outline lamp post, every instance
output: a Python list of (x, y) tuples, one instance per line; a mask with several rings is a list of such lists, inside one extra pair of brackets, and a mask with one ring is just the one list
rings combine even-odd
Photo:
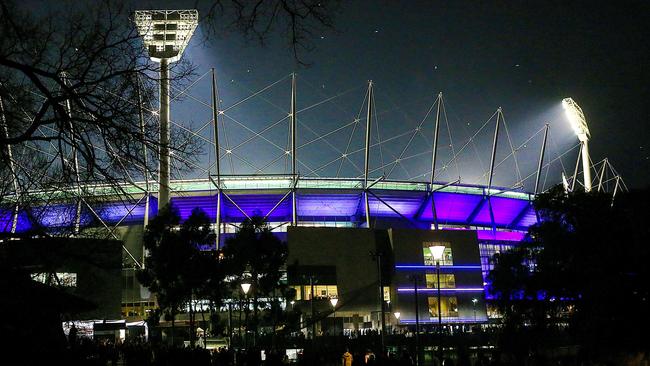
[(434, 246), (430, 246), (429, 249), (434, 260), (436, 264), (437, 289), (438, 315), (438, 326), (439, 348), (439, 358), (442, 363), (442, 325), (441, 314), (442, 310), (441, 301), (440, 276), (440, 261), (443, 257), (443, 254), (445, 249), (445, 245), (438, 245)]
[(381, 353), (383, 357), (385, 350), (385, 312), (384, 295), (382, 275), (382, 261), (383, 253), (379, 251), (371, 252), (371, 256), (376, 259), (377, 263), (378, 283), (379, 292), (380, 318), (380, 323), (381, 329), (380, 333), (381, 349)]
[(333, 308), (334, 328), (335, 333), (338, 335), (338, 333), (336, 329), (337, 324), (336, 319), (336, 306), (338, 302), (338, 298), (330, 298), (330, 302)]
[[(246, 282), (242, 282), (244, 283), (241, 283), (241, 288), (246, 298), (246, 309), (244, 313), (245, 313), (245, 323), (246, 333), (244, 337), (244, 344), (245, 348), (247, 348), (247, 344), (248, 322), (248, 307), (249, 309), (248, 295), (247, 295), (251, 287), (251, 284)], [(241, 333), (241, 323), (240, 325), (240, 335)]]
[(477, 319), (476, 312), (476, 305), (478, 301), (478, 299), (474, 298), (472, 300), (473, 306), (474, 320), (476, 324)]
[(419, 366), (419, 311), (418, 288), (418, 274), (412, 274), (409, 279), (413, 281), (414, 294), (415, 308), (415, 366)]
[(233, 319), (232, 312), (232, 298), (231, 300), (228, 304), (228, 333), (229, 347), (232, 347), (232, 333), (233, 335), (232, 326), (232, 317)]

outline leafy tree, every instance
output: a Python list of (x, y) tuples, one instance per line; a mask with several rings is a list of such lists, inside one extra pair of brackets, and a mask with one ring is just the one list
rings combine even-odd
[(536, 198), (535, 207), (540, 216), (540, 222), (530, 228), (528, 239), (512, 250), (495, 257), (495, 268), (490, 274), (491, 290), (497, 298), (496, 302), (504, 317), (506, 331), (537, 331), (537, 335), (553, 333), (558, 323), (567, 322), (573, 340), (591, 352), (602, 351), (635, 351), (648, 350), (640, 330), (650, 326), (650, 319), (645, 315), (650, 297), (650, 273), (647, 264), (650, 259), (650, 248), (645, 244), (650, 234), (644, 213), (650, 205), (650, 191), (646, 190), (617, 195), (615, 202), (610, 194), (595, 192), (587, 193), (581, 192), (565, 193), (561, 187), (557, 187)]
[(212, 253), (201, 252), (201, 247), (214, 243), (215, 236), (210, 227), (210, 221), (207, 215), (200, 209), (194, 209), (191, 215), (184, 223), (180, 224), (180, 217), (177, 210), (168, 204), (150, 223), (146, 230), (144, 237), (144, 247), (150, 252), (145, 260), (145, 268), (137, 272), (138, 280), (145, 286), (155, 293), (159, 304), (172, 321), (172, 343), (174, 335), (175, 318), (184, 304), (189, 303), (190, 315), (190, 340), (194, 342), (194, 309), (191, 301), (197, 293), (202, 293), (208, 276), (210, 267), (214, 264)]
[[(227, 240), (223, 249), (223, 253), (227, 274), (236, 277), (239, 281), (231, 283), (237, 287), (245, 280), (251, 283), (251, 294), (253, 302), (253, 317), (252, 321), (253, 329), (257, 329), (259, 319), (258, 298), (262, 296), (269, 297), (280, 297), (285, 295), (286, 285), (280, 282), (282, 274), (281, 270), (286, 263), (287, 253), (287, 245), (273, 234), (264, 219), (257, 215), (244, 221), (235, 235)], [(233, 287), (232, 290), (237, 291), (238, 289)]]

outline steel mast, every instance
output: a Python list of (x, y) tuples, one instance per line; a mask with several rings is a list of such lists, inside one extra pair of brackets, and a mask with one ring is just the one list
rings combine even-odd
[(367, 104), (366, 130), (365, 139), (365, 148), (364, 171), (364, 203), (365, 209), (366, 227), (370, 229), (370, 211), (368, 193), (368, 185), (369, 163), (369, 152), (370, 146), (371, 128), (372, 114), (373, 102), (372, 104), (373, 96), (373, 83), (371, 79), (368, 83), (368, 89), (367, 93), (368, 97)]
[(160, 85), (159, 112), (160, 124), (159, 157), (159, 177), (158, 210), (164, 208), (170, 201), (170, 160), (171, 126), (169, 105), (170, 101), (170, 85), (169, 64), (179, 60), (191, 37), (198, 23), (198, 10), (143, 10), (135, 11), (135, 24), (152, 61), (160, 63)]

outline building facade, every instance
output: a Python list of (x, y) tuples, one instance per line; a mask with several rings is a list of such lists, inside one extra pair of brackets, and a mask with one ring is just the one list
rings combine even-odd
[[(205, 179), (173, 181), (171, 202), (180, 212), (181, 220), (185, 220), (196, 206), (203, 209), (219, 231), (219, 247), (237, 230), (237, 224), (254, 215), (265, 216), (273, 232), (289, 245), (288, 284), (297, 287), (297, 296), (303, 301), (310, 298), (312, 289), (304, 280), (310, 277), (316, 282), (314, 290), (324, 310), (329, 306), (326, 299), (340, 298), (336, 316), (343, 318), (343, 329), (377, 328), (379, 297), (377, 262), (369, 253), (382, 254), (382, 278), (388, 313), (401, 313), (401, 322), (405, 324), (415, 319), (412, 275), (420, 277), (418, 298), (419, 318), (425, 322), (435, 322), (440, 308), (442, 320), (447, 323), (482, 321), (486, 319), (486, 302), (490, 297), (485, 291), (491, 256), (515, 245), (524, 238), (527, 228), (537, 220), (531, 203), (534, 195), (523, 192), (469, 185), (387, 181), (377, 181), (371, 189), (363, 189), (363, 179), (300, 178), (294, 186), (293, 177), (275, 176), (242, 176), (238, 177), (221, 177), (221, 189), (217, 191), (211, 182)], [(135, 272), (146, 254), (142, 247), (143, 229), (158, 210), (156, 196), (128, 186), (125, 190), (132, 198), (111, 201), (110, 193), (98, 188), (94, 191), (98, 199), (86, 198), (90, 207), (83, 206), (77, 218), (75, 205), (62, 202), (18, 213), (16, 233), (27, 232), (36, 226), (49, 228), (54, 231), (75, 221), (94, 228), (92, 232), (105, 229), (123, 239), (121, 287), (121, 317), (131, 320), (146, 318), (147, 310), (155, 308), (155, 298), (136, 281)], [(437, 273), (427, 254), (429, 243), (442, 243), (449, 248), (446, 260), (441, 263), (441, 302), (437, 303)], [(0, 213), (0, 230), (7, 232), (12, 226), (11, 211)], [(369, 203), (367, 216), (363, 201), (367, 198)], [(155, 191), (156, 182), (149, 182), (150, 187)], [(292, 277), (290, 268), (298, 268)], [(440, 230), (431, 230), (437, 225)]]

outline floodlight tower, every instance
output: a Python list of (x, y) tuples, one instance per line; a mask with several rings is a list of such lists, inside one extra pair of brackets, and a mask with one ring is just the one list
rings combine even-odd
[[(591, 176), (591, 167), (588, 146), (588, 141), (590, 137), (590, 134), (584, 114), (579, 105), (571, 98), (565, 98), (562, 102), (563, 107), (568, 120), (577, 136), (581, 145), (581, 149), (580, 151), (582, 159), (584, 187), (586, 192), (590, 192), (592, 187)], [(575, 180), (577, 177), (573, 176)]]
[(143, 39), (144, 44), (152, 61), (160, 63), (160, 82), (159, 113), (160, 122), (159, 181), (158, 210), (160, 210), (170, 202), (170, 114), (169, 107), (170, 101), (169, 64), (178, 61), (189, 42), (198, 23), (198, 10), (191, 10), (141, 10), (135, 11), (135, 23), (139, 33)]

